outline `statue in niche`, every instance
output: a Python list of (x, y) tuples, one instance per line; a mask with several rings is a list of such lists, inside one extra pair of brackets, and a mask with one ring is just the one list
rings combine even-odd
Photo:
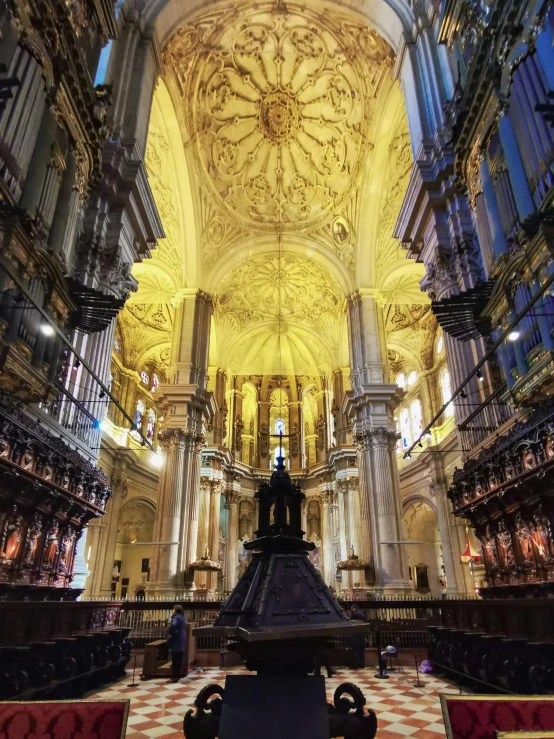
[(46, 536), (44, 560), (43, 565), (45, 568), (52, 569), (54, 565), (59, 548), (59, 544), (58, 540), (59, 534), (59, 528), (55, 523), (49, 530)]
[(61, 482), (61, 487), (65, 489), (66, 490), (68, 490), (70, 485), (70, 477), (67, 471), (63, 474)]
[(515, 471), (514, 472), (514, 467), (510, 460), (507, 460), (507, 462), (505, 468), (506, 479), (510, 479), (514, 477)]
[(542, 512), (542, 506), (538, 506), (533, 513), (532, 537), (540, 557), (545, 562), (550, 562), (554, 560), (554, 541), (551, 523), (547, 516)]
[(526, 521), (525, 521), (520, 513), (515, 517), (516, 535), (519, 541), (521, 554), (525, 563), (530, 563), (534, 560), (533, 553), (533, 546), (532, 533), (530, 528)]
[(53, 466), (49, 463), (47, 462), (44, 467), (42, 473), (42, 478), (47, 481), (48, 481), (52, 480), (54, 471)]
[(9, 458), (11, 450), (11, 445), (9, 439), (4, 434), (0, 438), (0, 458)]
[(245, 549), (244, 545), (248, 540), (248, 536), (244, 535), (239, 541), (238, 562), (237, 578), (240, 578), (244, 573), (250, 561), (252, 555), (249, 551)]
[(75, 492), (78, 498), (83, 498), (84, 492), (84, 486), (82, 482), (80, 481), (77, 486)]
[(325, 449), (325, 438), (326, 424), (322, 416), (320, 415), (316, 423), (317, 443), (317, 447), (320, 451)]
[(260, 454), (264, 457), (268, 456), (269, 452), (269, 434), (267, 424), (261, 424), (260, 437)]
[(548, 460), (554, 457), (554, 434), (550, 433), (546, 438), (545, 449), (545, 455)]
[(62, 538), (59, 547), (60, 555), (58, 568), (64, 572), (68, 572), (72, 549), (75, 539), (75, 534), (70, 528)]
[(298, 426), (295, 422), (292, 427), (292, 433), (290, 439), (290, 451), (291, 457), (297, 457), (299, 453), (299, 433)]
[(489, 478), (489, 486), (490, 490), (492, 490), (499, 486), (499, 481), (497, 476), (494, 470), (491, 470)]
[(28, 528), (23, 557), (23, 565), (33, 565), (41, 532), (42, 532), (42, 523), (39, 515), (37, 513)]
[(20, 462), (20, 466), (25, 470), (29, 471), (33, 471), (35, 462), (35, 456), (34, 451), (31, 447), (27, 447), (23, 453)]
[(505, 567), (513, 566), (515, 564), (515, 560), (512, 537), (510, 532), (507, 528), (505, 521), (501, 520), (498, 527), (498, 536), (499, 550)]
[(242, 441), (242, 435), (244, 427), (244, 424), (242, 420), (240, 415), (238, 415), (235, 422), (235, 447), (236, 451), (241, 451), (243, 446)]
[(499, 562), (496, 539), (489, 526), (487, 526), (482, 542), (485, 558), (492, 569), (498, 568)]
[(17, 506), (13, 506), (10, 513), (7, 515), (1, 540), (0, 541), (0, 559), (9, 561), (13, 561), (18, 555), (22, 541), (21, 529), (22, 525), (22, 516), (18, 513)]
[(527, 448), (523, 451), (522, 458), (522, 465), (524, 471), (532, 469), (536, 466), (536, 460), (535, 456), (531, 450)]

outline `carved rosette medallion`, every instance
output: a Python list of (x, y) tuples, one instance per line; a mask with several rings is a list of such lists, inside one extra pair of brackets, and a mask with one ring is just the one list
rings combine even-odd
[(198, 22), (182, 27), (170, 40), (164, 52), (164, 60), (184, 101), (188, 128), (196, 143), (197, 162), (219, 203), (247, 226), (255, 224), (272, 230), (277, 222), (285, 228), (307, 227), (336, 212), (336, 208), (358, 182), (371, 120), (369, 105), (391, 63), (391, 49), (375, 32), (347, 17), (328, 12), (322, 13), (293, 4), (254, 4), (248, 12), (230, 5), (227, 11), (202, 15)]

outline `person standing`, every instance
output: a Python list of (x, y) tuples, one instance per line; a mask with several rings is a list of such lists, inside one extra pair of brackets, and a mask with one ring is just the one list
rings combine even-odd
[(172, 669), (170, 682), (175, 683), (179, 681), (186, 642), (186, 622), (182, 605), (175, 605), (169, 627), (169, 633), (167, 641), (171, 655)]
[[(365, 647), (366, 637), (365, 633), (359, 633), (351, 635), (351, 644), (353, 655), (354, 668), (365, 668)], [(360, 610), (353, 607), (350, 612), (350, 621), (367, 622), (365, 614)]]

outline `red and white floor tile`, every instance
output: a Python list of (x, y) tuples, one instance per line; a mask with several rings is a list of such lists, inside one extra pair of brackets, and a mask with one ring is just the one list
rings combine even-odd
[[(439, 693), (458, 693), (457, 689), (436, 677), (428, 675), (419, 677), (425, 687), (418, 688), (413, 686), (416, 681), (415, 668), (405, 668), (405, 673), (393, 672), (388, 680), (379, 680), (374, 677), (375, 670), (369, 667), (364, 670), (341, 669), (334, 677), (326, 679), (327, 696), (330, 703), (335, 689), (343, 682), (351, 682), (358, 685), (366, 698), (366, 705), (376, 711), (378, 722), (377, 739), (401, 739), (407, 737), (418, 739), (443, 739), (445, 732), (439, 700)], [(128, 688), (129, 678), (87, 697), (91, 699), (131, 699), (126, 739), (183, 739), (182, 727), (183, 717), (187, 710), (194, 707), (194, 701), (201, 688), (211, 683), (216, 683), (224, 687), (226, 674), (250, 674), (243, 668), (224, 670), (206, 667), (204, 671), (195, 670), (179, 683), (173, 685), (165, 680), (150, 680)]]

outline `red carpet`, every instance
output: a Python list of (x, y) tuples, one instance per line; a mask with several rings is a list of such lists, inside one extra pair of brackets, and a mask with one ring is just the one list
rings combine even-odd
[(129, 700), (113, 701), (55, 701), (33, 702), (0, 702), (0, 739), (121, 739), (125, 736), (129, 705)]
[(509, 731), (554, 730), (554, 697), (536, 696), (451, 696), (441, 695), (441, 702), (446, 730), (448, 739), (496, 739), (496, 731)]

